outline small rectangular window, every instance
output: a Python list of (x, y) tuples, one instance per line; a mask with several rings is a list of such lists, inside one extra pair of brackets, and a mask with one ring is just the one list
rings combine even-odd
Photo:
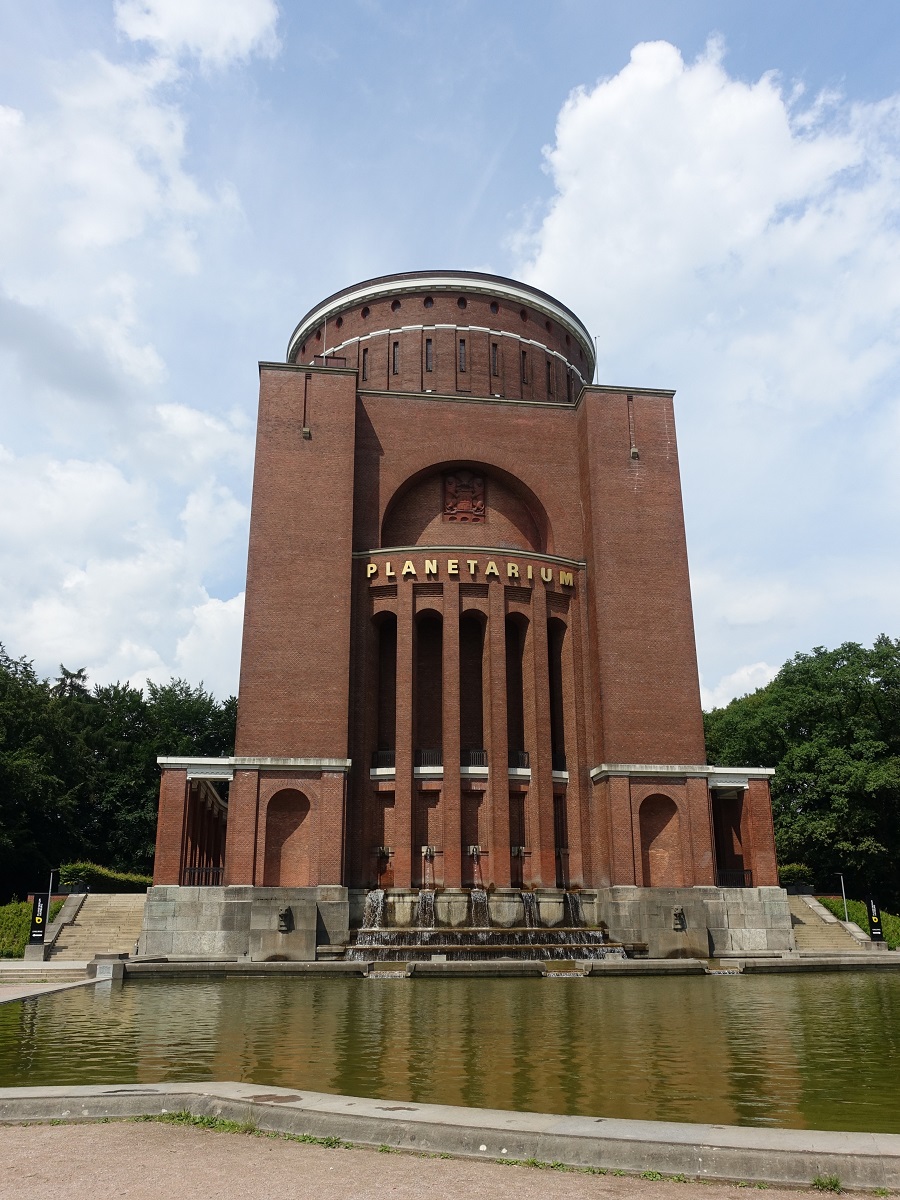
[(491, 372), (492, 376), (499, 376), (499, 368), (498, 343), (492, 343), (491, 348)]
[(521, 353), (521, 381), (524, 385), (528, 382), (527, 359), (527, 351), (523, 350)]
[(572, 402), (572, 376), (570, 370), (566, 376), (566, 397), (568, 402)]
[(546, 362), (546, 387), (548, 396), (552, 394), (553, 390), (552, 381), (552, 365), (549, 359)]
[(430, 338), (426, 338), (425, 343), (425, 372), (433, 372), (433, 340)]
[(368, 348), (363, 348), (362, 353), (362, 381), (368, 381), (368, 358), (369, 352)]
[(462, 373), (466, 372), (466, 343), (465, 339), (459, 339), (459, 371)]
[(400, 352), (399, 341), (394, 341), (392, 345), (392, 374), (395, 375), (399, 374)]

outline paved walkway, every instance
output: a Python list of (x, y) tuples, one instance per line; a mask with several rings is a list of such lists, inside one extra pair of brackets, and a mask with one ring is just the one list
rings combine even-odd
[(40, 995), (95, 983), (95, 979), (88, 979), (61, 983), (45, 982), (14, 984), (0, 984), (0, 1004)]
[[(0, 1126), (0, 1200), (94, 1200), (98, 1197), (126, 1197), (130, 1200), (233, 1200), (372, 1200), (389, 1196), (394, 1200), (488, 1196), (497, 1200), (735, 1200), (740, 1194), (735, 1184), (653, 1181), (630, 1177), (601, 1176), (362, 1149), (331, 1149), (267, 1138), (150, 1123), (119, 1122), (107, 1124)], [(799, 1192), (771, 1187), (767, 1191), (768, 1200), (797, 1199)]]

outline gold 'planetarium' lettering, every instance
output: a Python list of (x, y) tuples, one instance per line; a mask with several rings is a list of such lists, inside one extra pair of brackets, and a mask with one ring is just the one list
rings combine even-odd
[[(522, 564), (506, 561), (506, 579), (511, 581), (523, 578), (530, 582), (535, 579), (535, 567), (530, 563)], [(440, 577), (439, 562), (438, 558), (425, 558), (423, 572), (426, 578), (435, 579)], [(402, 579), (418, 579), (418, 573), (414, 560), (404, 560), (399, 574)], [(557, 573), (558, 585), (567, 588), (575, 588), (574, 571), (559, 569)], [(445, 561), (446, 574), (451, 577), (459, 577), (461, 559), (450, 558)], [(488, 560), (484, 570), (484, 578), (501, 578), (502, 574), (495, 560)], [(554, 568), (542, 565), (539, 569), (541, 581), (551, 585), (554, 580)], [(377, 562), (367, 562), (366, 567), (366, 576), (368, 580), (376, 579), (379, 575), (381, 568)], [(464, 559), (470, 577), (476, 577), (481, 565), (478, 559)], [(385, 579), (395, 580), (398, 574), (390, 560), (385, 560), (383, 567)]]

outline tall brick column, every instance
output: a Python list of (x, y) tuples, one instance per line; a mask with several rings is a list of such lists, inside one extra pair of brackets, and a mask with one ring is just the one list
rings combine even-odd
[(526, 656), (525, 704), (530, 719), (527, 737), (530, 754), (531, 778), (528, 798), (531, 845), (530, 869), (528, 882), (543, 887), (554, 887), (556, 882), (551, 741), (550, 726), (550, 697), (546, 591), (542, 585), (536, 583), (532, 595), (532, 612), (529, 640), (530, 651)]
[(394, 887), (410, 888), (412, 879), (413, 802), (415, 792), (413, 731), (415, 644), (415, 626), (413, 592), (412, 587), (399, 588), (397, 611), (396, 719), (395, 782), (395, 805), (394, 822), (396, 843), (393, 849)]
[(154, 885), (177, 885), (181, 883), (181, 873), (183, 846), (188, 806), (187, 770), (163, 768), (160, 786), (160, 795), (154, 866)]
[(498, 586), (489, 590), (489, 614), (486, 631), (488, 650), (488, 741), (490, 828), (489, 864), (490, 880), (498, 887), (509, 887), (511, 882), (510, 839), (510, 801), (509, 797), (506, 668), (505, 606), (502, 588)]
[(460, 740), (461, 703), (460, 674), (460, 644), (459, 585), (457, 581), (448, 581), (443, 587), (443, 662), (442, 667), (443, 699), (443, 784), (441, 802), (443, 813), (443, 874), (445, 887), (458, 888), (462, 883)]

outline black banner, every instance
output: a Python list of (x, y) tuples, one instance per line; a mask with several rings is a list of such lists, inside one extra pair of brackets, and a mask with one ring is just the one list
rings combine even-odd
[(29, 945), (43, 945), (45, 938), (45, 932), (48, 914), (48, 897), (44, 894), (36, 894), (34, 898), (29, 941)]
[(874, 898), (870, 895), (866, 901), (868, 913), (868, 918), (870, 930), (870, 937), (873, 942), (878, 941), (883, 941), (884, 939), (880, 909)]

